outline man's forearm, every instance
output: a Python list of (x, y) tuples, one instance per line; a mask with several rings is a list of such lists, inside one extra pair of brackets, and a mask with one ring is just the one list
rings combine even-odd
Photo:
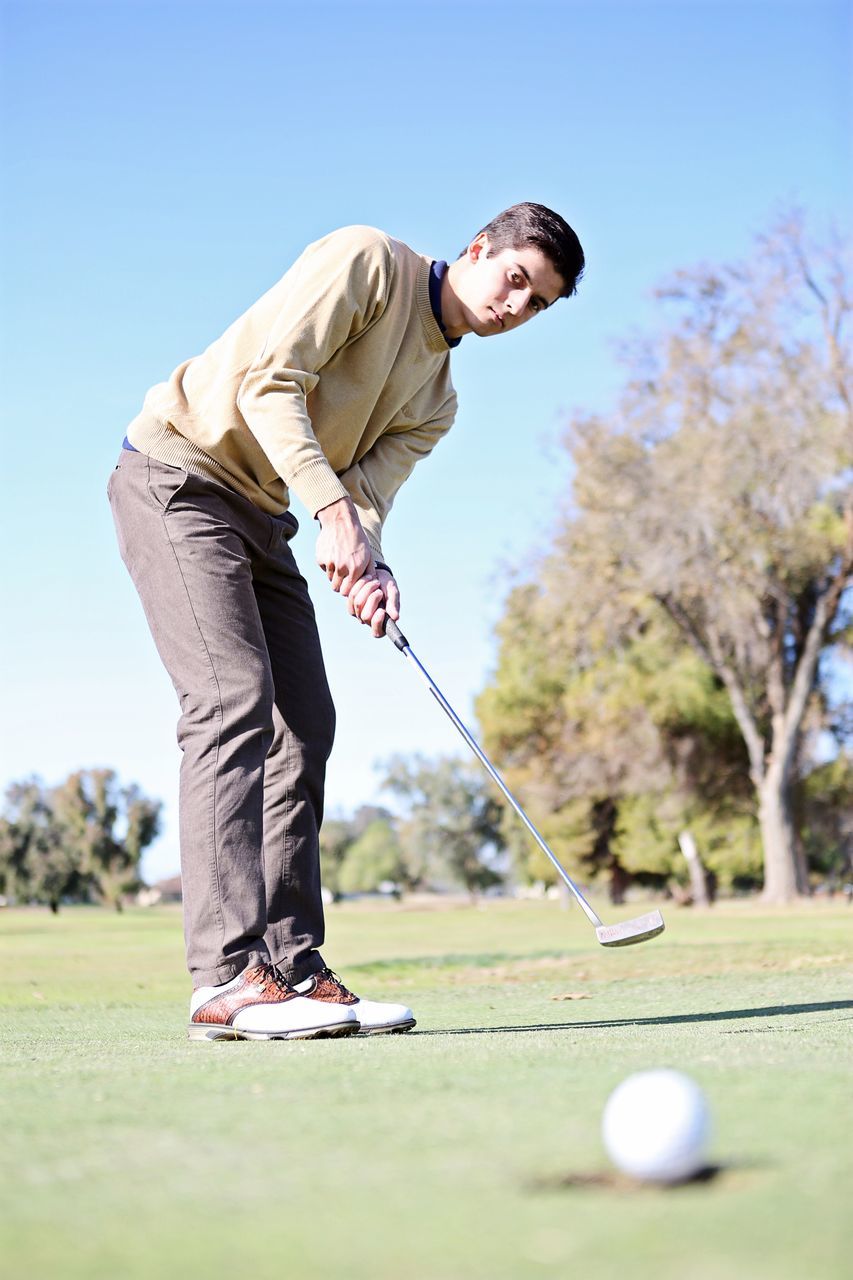
[(346, 596), (354, 585), (373, 564), (373, 554), (352, 499), (345, 496), (319, 510), (316, 515), (322, 529), (317, 541), (316, 554), (317, 562), (327, 575), (334, 590)]

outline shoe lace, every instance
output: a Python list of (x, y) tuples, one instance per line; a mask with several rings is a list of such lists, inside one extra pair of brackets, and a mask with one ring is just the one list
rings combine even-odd
[(347, 996), (352, 996), (353, 994), (346, 986), (336, 973), (328, 967), (325, 967), (317, 977), (323, 976), (335, 984), (340, 989), (341, 993)]
[(258, 965), (253, 981), (259, 986), (266, 990), (272, 985), (283, 994), (291, 993), (293, 989), (282, 974), (273, 963)]

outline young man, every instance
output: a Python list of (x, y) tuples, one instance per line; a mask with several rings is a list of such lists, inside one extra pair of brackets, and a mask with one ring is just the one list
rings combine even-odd
[(399, 618), (400, 592), (381, 550), (382, 527), (399, 487), (452, 424), (456, 402), (449, 371), (449, 350), (470, 332), (482, 337), (509, 332), (574, 292), (585, 262), (578, 238), (561, 217), (541, 205), (514, 205), (488, 224), (449, 267), (370, 227), (346, 227), (310, 245), (283, 278), (202, 354), (187, 361), (150, 391), (130, 427), (108, 488), (122, 558), (138, 591), (152, 634), (180, 700), (180, 838), (187, 960), (192, 979), (190, 1038), (297, 1038), (406, 1030), (415, 1024), (409, 1008), (357, 998), (326, 966), (319, 950), (324, 940), (318, 837), (322, 816), (325, 766), (333, 743), (334, 715), (311, 603), (289, 545), (299, 526), (288, 508), (291, 490), (319, 522), (316, 559), (353, 616), (380, 638), (387, 618)]

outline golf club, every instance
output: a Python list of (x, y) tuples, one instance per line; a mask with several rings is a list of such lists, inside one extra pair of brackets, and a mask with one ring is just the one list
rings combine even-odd
[(615, 925), (605, 925), (598, 916), (569, 876), (509, 790), (503, 780), (473, 737), (456, 714), (412, 650), (408, 641), (394, 622), (389, 619), (386, 623), (385, 634), (412, 664), (433, 695), (514, 809), (542, 850), (549, 859), (595, 929), (598, 942), (604, 946), (623, 946), (638, 943), (654, 937), (664, 931), (665, 925), (660, 911), (654, 911)]

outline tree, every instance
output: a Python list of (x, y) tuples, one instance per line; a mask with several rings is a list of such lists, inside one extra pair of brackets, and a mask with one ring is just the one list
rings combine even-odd
[(657, 602), (725, 688), (747, 750), (764, 850), (764, 891), (767, 901), (785, 901), (808, 889), (804, 861), (798, 854), (791, 806), (804, 720), (819, 678), (822, 654), (849, 638), (853, 547), (853, 363), (848, 332), (853, 301), (840, 246), (809, 250), (801, 220), (792, 216), (759, 240), (749, 265), (681, 273), (658, 296), (678, 313), (660, 339), (635, 350), (616, 425), (596, 417), (576, 418), (570, 436), (577, 472), (574, 513), (564, 530), (587, 573), (604, 574), (617, 593), (632, 592)]
[(657, 296), (676, 313), (659, 338), (627, 350), (629, 377), (614, 421), (598, 416), (576, 416), (567, 438), (576, 468), (572, 502), (558, 539), (559, 553), (573, 563), (565, 589), (592, 583), (605, 587), (622, 604), (631, 599), (657, 603), (725, 689), (747, 751), (763, 848), (765, 898), (783, 902), (808, 889), (805, 861), (796, 838), (793, 804), (807, 714), (820, 705), (826, 657), (850, 638), (853, 559), (853, 373), (849, 336), (851, 290), (841, 247), (808, 249), (801, 220), (792, 216), (760, 239), (749, 265), (682, 273)]
[(387, 881), (398, 885), (405, 877), (402, 848), (398, 837), (391, 823), (386, 818), (377, 818), (368, 825), (357, 839), (349, 845), (340, 870), (339, 883), (341, 893), (375, 892)]
[(833, 886), (853, 877), (853, 757), (840, 752), (833, 760), (818, 766), (805, 778), (798, 796), (798, 806), (803, 842), (809, 864)]
[(5, 813), (0, 819), (0, 889), (20, 901), (44, 903), (56, 914), (63, 899), (78, 897), (84, 892), (84, 878), (79, 855), (64, 842), (54, 817), (50, 797), (38, 779), (33, 778), (23, 782), (10, 784), (5, 796)]
[(158, 834), (161, 803), (145, 797), (136, 785), (120, 788), (115, 772), (108, 769), (77, 770), (50, 794), (54, 820), (63, 846), (71, 852), (85, 882), (88, 893), (97, 900), (121, 910), (123, 897), (139, 887), (139, 866), (142, 853)]
[(417, 755), (411, 762), (399, 757), (389, 762), (385, 787), (401, 798), (406, 807), (406, 816), (400, 828), (408, 881), (413, 885), (440, 882), (446, 878), (463, 885), (472, 895), (500, 883), (504, 877), (496, 864), (504, 843), (500, 825), (501, 809), (488, 783), (481, 774), (456, 759), (444, 758), (432, 763)]
[(54, 789), (46, 789), (37, 778), (10, 785), (6, 793), (4, 814), (0, 818), (0, 888), (22, 901), (47, 903), (55, 913), (63, 900), (82, 901), (100, 900), (121, 909), (123, 895), (139, 887), (138, 869), (142, 854), (158, 833), (161, 804), (145, 797), (134, 783), (121, 789), (112, 770), (79, 770)]
[(379, 821), (393, 824), (393, 815), (380, 805), (361, 805), (351, 817), (325, 818), (320, 831), (320, 855), (324, 887), (337, 899), (341, 893), (356, 891), (342, 888), (340, 880), (342, 868), (352, 846), (365, 832), (372, 823)]
[[(688, 869), (679, 850), (679, 836), (691, 830), (715, 878), (726, 884), (755, 856), (746, 832), (749, 788), (747, 756), (725, 693), (653, 602), (641, 608), (637, 601), (618, 601), (604, 589), (597, 609), (596, 585), (577, 582), (565, 560), (550, 556), (539, 568), (536, 581), (514, 591), (499, 627), (499, 659), (496, 673), (476, 705), (485, 742), (557, 856), (580, 877), (606, 877), (612, 900), (620, 901), (632, 879), (656, 885), (688, 880)], [(509, 810), (504, 830), (522, 876), (551, 883), (556, 875)], [(733, 856), (733, 830), (741, 857)]]
[(328, 818), (323, 821), (319, 836), (321, 868), (323, 885), (336, 899), (340, 897), (342, 890), (340, 886), (340, 871), (347, 853), (354, 840), (351, 821), (344, 818)]

